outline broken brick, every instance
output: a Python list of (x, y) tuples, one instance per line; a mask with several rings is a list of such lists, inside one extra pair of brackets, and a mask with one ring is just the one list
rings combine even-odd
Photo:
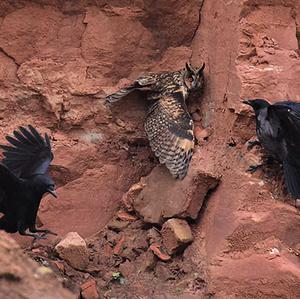
[(56, 261), (54, 261), (52, 262), (55, 267), (60, 271), (63, 273), (65, 272), (65, 267), (64, 267), (63, 263)]
[(170, 219), (163, 224), (161, 232), (162, 237), (163, 241), (163, 245), (166, 247), (168, 254), (172, 255), (180, 250), (184, 249), (186, 246), (192, 242), (194, 238), (193, 237), (192, 232), (186, 220), (173, 218), (174, 219)]
[(150, 245), (150, 248), (153, 252), (160, 260), (165, 261), (169, 261), (171, 258), (171, 256), (167, 254), (165, 250), (162, 245), (158, 244), (157, 244), (153, 243), (155, 244)]
[(81, 291), (81, 295), (83, 299), (100, 299), (100, 297), (97, 288), (96, 281), (93, 279), (91, 279), (87, 281), (80, 286)]
[(130, 214), (125, 211), (118, 211), (117, 214), (118, 219), (122, 220), (123, 221), (127, 221), (132, 222), (137, 220), (138, 218), (135, 216)]
[(123, 234), (115, 246), (113, 250), (113, 254), (118, 255), (122, 252), (123, 248), (123, 245), (125, 241), (125, 237)]
[(206, 140), (212, 133), (212, 130), (207, 128), (206, 129), (202, 129), (202, 128), (197, 126), (194, 131), (195, 137), (196, 138), (198, 142), (202, 140)]

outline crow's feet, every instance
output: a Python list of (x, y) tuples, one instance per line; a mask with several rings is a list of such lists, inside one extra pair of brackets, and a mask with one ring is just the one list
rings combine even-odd
[(250, 165), (246, 171), (247, 172), (254, 173), (257, 169), (262, 167), (264, 164), (260, 164), (256, 165)]
[(31, 245), (29, 249), (32, 250), (34, 248), (35, 248), (36, 241), (46, 239), (48, 238), (44, 235), (36, 234), (32, 234), (30, 235), (34, 238), (33, 239), (31, 243)]
[(51, 231), (51, 230), (46, 229), (44, 230), (38, 230), (38, 232), (42, 232), (42, 236), (45, 236), (49, 234), (57, 236), (57, 233)]
[(30, 231), (32, 233), (41, 233), (41, 236), (45, 237), (46, 235), (51, 234), (57, 236), (57, 234), (56, 233), (51, 231), (52, 230), (44, 229), (37, 229), (34, 227), (35, 228), (31, 228)]
[(30, 231), (29, 233), (24, 231), (19, 231), (20, 235), (24, 236), (28, 236), (33, 238), (34, 240), (45, 239), (45, 237), (44, 236), (37, 233), (37, 231)]

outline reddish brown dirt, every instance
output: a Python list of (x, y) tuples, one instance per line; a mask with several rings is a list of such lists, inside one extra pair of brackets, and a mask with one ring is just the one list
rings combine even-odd
[(58, 299), (76, 299), (75, 295), (63, 288), (58, 282), (53, 271), (44, 265), (40, 266), (25, 255), (20, 248), (19, 245), (6, 234), (4, 232), (0, 232), (0, 290), (1, 298), (10, 299), (37, 299), (41, 298)]
[[(49, 197), (44, 199), (39, 215), (45, 226), (58, 232), (59, 239), (70, 231), (76, 231), (88, 240), (92, 256), (88, 273), (78, 272), (64, 264), (64, 271), (55, 269), (66, 286), (78, 292), (77, 286), (93, 276), (96, 280), (101, 296), (105, 298), (266, 298), (300, 298), (300, 267), (299, 262), (300, 240), (300, 219), (299, 212), (281, 190), (280, 184), (273, 176), (261, 171), (253, 175), (244, 172), (249, 164), (258, 159), (257, 149), (247, 152), (246, 142), (254, 133), (254, 123), (249, 110), (241, 102), (241, 98), (262, 97), (273, 102), (282, 98), (300, 101), (299, 71), (300, 4), (297, 0), (151, 1), (74, 1), (45, 0), (41, 1), (18, 1), (1, 1), (0, 11), (0, 141), (19, 125), (30, 123), (52, 135), (55, 158), (51, 172), (59, 184), (59, 200), (53, 200)], [(168, 263), (158, 262), (154, 269), (144, 270), (145, 263), (152, 263), (153, 259), (145, 244), (149, 228), (138, 220), (117, 232), (105, 227), (118, 209), (123, 194), (143, 176), (148, 175), (157, 163), (147, 144), (143, 130), (143, 122), (146, 106), (138, 93), (109, 109), (103, 104), (105, 95), (142, 73), (150, 71), (176, 70), (182, 67), (189, 57), (195, 66), (206, 62), (206, 86), (202, 97), (196, 96), (189, 105), (190, 111), (199, 113), (195, 127), (209, 127), (208, 139), (199, 141), (191, 166), (221, 177), (221, 184), (208, 198), (197, 220), (191, 223), (195, 239), (185, 252)], [(47, 260), (56, 269), (52, 261), (57, 259), (52, 250), (56, 237), (43, 242), (43, 247), (29, 254), (40, 262)], [(115, 248), (123, 235), (126, 249), (124, 254)], [(126, 283), (119, 277), (113, 280), (113, 272), (122, 272)], [(29, 245), (28, 239), (16, 237), (24, 247)]]

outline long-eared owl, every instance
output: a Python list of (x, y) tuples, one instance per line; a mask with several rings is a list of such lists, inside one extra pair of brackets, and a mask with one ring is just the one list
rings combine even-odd
[(173, 72), (165, 72), (146, 75), (136, 79), (133, 83), (111, 95), (107, 96), (106, 100), (110, 103), (114, 103), (133, 91), (138, 90), (145, 92), (148, 99), (154, 101), (149, 109), (145, 124), (145, 129), (151, 148), (161, 163), (166, 165), (170, 172), (175, 178), (182, 179), (186, 176), (190, 161), (193, 153), (194, 143), (193, 121), (187, 109), (186, 101), (191, 92), (200, 91), (204, 88), (204, 73), (205, 63), (200, 69), (194, 68), (191, 64), (187, 63), (185, 69)]

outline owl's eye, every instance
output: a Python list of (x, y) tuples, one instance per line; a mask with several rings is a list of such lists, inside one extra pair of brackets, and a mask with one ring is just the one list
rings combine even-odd
[(193, 82), (193, 78), (191, 77), (188, 78), (189, 82)]

